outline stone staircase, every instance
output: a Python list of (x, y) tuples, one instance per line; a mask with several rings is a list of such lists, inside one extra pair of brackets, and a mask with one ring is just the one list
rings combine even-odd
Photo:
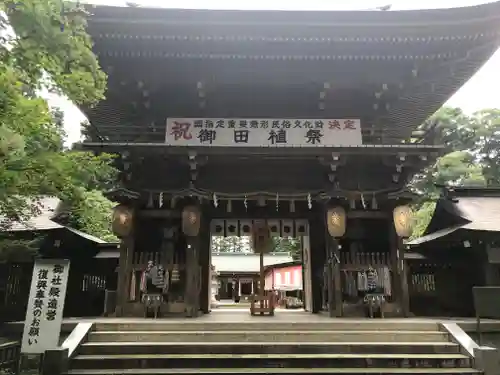
[(461, 354), (459, 346), (451, 342), (447, 333), (440, 331), (438, 323), (397, 320), (368, 320), (362, 321), (336, 320), (320, 322), (282, 322), (264, 319), (253, 322), (237, 322), (169, 321), (144, 321), (140, 323), (108, 323), (96, 324), (87, 342), (81, 345), (77, 355), (72, 359), (68, 373), (72, 375), (206, 374), (227, 373), (250, 374), (425, 374), (477, 374), (468, 356)]

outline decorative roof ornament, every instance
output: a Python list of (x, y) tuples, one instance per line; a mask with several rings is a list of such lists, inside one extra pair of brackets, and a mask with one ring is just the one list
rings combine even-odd
[(312, 200), (310, 192), (307, 197), (308, 207), (310, 209), (312, 209)]
[(276, 193), (276, 200), (275, 198), (276, 202), (276, 211), (279, 211), (279, 195), (280, 194)]
[(160, 192), (159, 197), (159, 207), (161, 208), (163, 205), (163, 192)]
[(218, 206), (218, 199), (216, 194), (214, 191), (213, 196), (213, 203), (215, 208), (219, 207)]
[(245, 211), (249, 210), (248, 209), (248, 204), (247, 197), (245, 194), (244, 200), (243, 204), (244, 202)]

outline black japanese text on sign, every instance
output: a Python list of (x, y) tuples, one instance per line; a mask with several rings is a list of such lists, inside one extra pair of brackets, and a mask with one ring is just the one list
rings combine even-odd
[(49, 269), (45, 268), (40, 268), (36, 277), (36, 283), (35, 296), (32, 307), (33, 311), (33, 319), (30, 325), (28, 333), (28, 345), (38, 344), (38, 339), (40, 335), (40, 323), (42, 318), (44, 303), (48, 286)]
[(64, 266), (58, 264), (54, 264), (52, 272), (52, 278), (50, 284), (50, 288), (48, 294), (48, 300), (46, 314), (46, 318), (49, 322), (55, 320), (59, 301), (62, 283), (62, 275), (64, 272)]
[(33, 270), (29, 303), (27, 308), (21, 350), (22, 353), (31, 354), (40, 354), (59, 345), (60, 331), (70, 264), (69, 260), (61, 259), (36, 259)]
[(347, 145), (352, 146), (361, 144), (361, 129), (359, 120), (347, 119), (242, 119), (168, 119), (166, 139), (170, 145), (207, 146), (251, 146), (255, 147), (266, 146), (340, 146)]

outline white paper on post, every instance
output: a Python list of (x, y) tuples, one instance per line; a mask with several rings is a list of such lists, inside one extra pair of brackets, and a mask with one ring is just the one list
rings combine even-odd
[(35, 261), (24, 327), (21, 352), (28, 354), (41, 354), (48, 350), (58, 347), (68, 280), (70, 263), (69, 260), (57, 259), (40, 259)]

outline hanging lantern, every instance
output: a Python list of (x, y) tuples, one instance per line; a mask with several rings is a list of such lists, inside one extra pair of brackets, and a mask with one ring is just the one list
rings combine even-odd
[(269, 253), (272, 249), (272, 240), (269, 228), (265, 220), (255, 220), (252, 229), (252, 246), (255, 253)]
[(411, 236), (412, 231), (413, 227), (413, 215), (410, 206), (399, 206), (394, 209), (393, 214), (393, 219), (395, 228), (397, 233), (399, 237), (403, 238), (407, 238)]
[(182, 230), (185, 235), (193, 237), (198, 235), (200, 227), (200, 222), (201, 214), (199, 208), (196, 206), (188, 206), (183, 209), (182, 214)]
[(328, 230), (329, 234), (333, 237), (341, 237), (345, 234), (346, 228), (346, 213), (343, 207), (335, 207), (327, 210), (327, 222)]
[(117, 206), (113, 209), (112, 218), (112, 231), (117, 237), (121, 238), (129, 236), (132, 231), (133, 223), (133, 213), (132, 209), (122, 204)]

